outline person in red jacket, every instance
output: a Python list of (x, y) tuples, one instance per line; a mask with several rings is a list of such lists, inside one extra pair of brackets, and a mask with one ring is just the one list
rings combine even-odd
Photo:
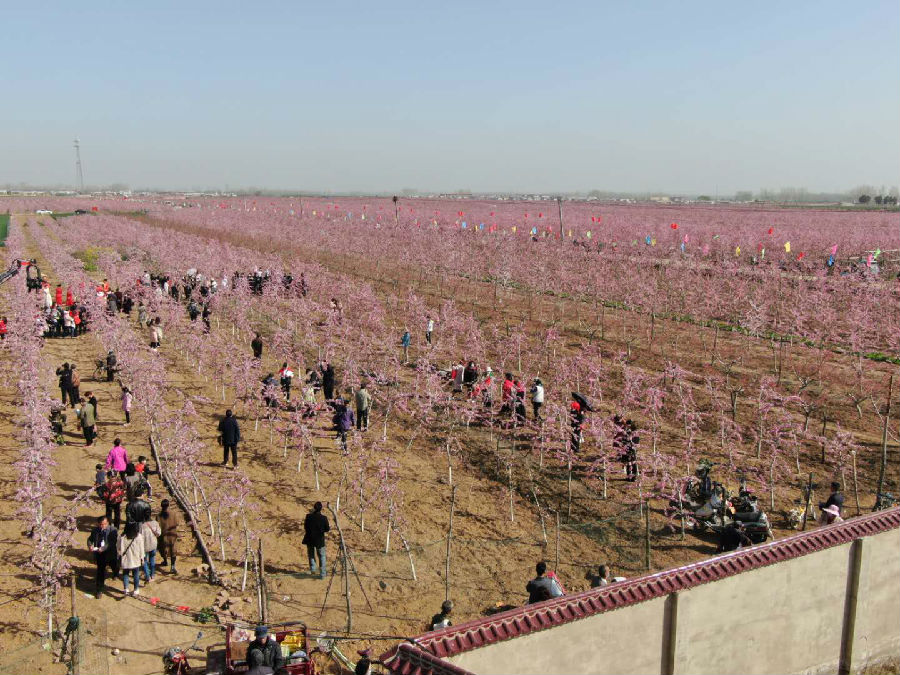
[(582, 437), (582, 428), (584, 419), (584, 415), (581, 404), (573, 398), (571, 402), (569, 411), (571, 427), (571, 447), (573, 452), (578, 453)]
[(500, 414), (511, 414), (513, 410), (514, 383), (512, 373), (507, 372), (501, 388), (501, 394), (502, 406)]
[(8, 331), (7, 324), (7, 320), (5, 316), (0, 319), (0, 340), (5, 340), (6, 335)]
[(74, 296), (70, 288), (66, 288), (66, 307), (72, 307), (75, 303)]
[(63, 290), (60, 284), (57, 284), (55, 291), (55, 302), (57, 306), (62, 306), (63, 300)]

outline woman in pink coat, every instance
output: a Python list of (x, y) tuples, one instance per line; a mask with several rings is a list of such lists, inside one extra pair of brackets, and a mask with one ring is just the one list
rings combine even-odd
[(114, 441), (114, 447), (110, 450), (106, 460), (105, 468), (114, 470), (118, 472), (125, 472), (129, 460), (125, 448), (121, 446), (121, 440), (117, 437)]

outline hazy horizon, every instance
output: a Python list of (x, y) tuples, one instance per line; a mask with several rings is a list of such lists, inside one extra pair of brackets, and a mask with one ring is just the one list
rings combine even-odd
[(879, 1), (853, 6), (831, 1), (724, 6), (707, 2), (653, 7), (595, 3), (423, 6), (418, 4), (300, 6), (288, 3), (158, 3), (151, 8), (96, 9), (57, 1), (7, 8), (6, 100), (0, 115), (0, 184), (75, 184), (73, 139), (80, 138), (86, 185), (126, 184), (133, 188), (388, 193), (411, 189), (421, 192), (531, 193), (586, 192), (721, 194), (794, 186), (816, 193), (842, 193), (859, 184), (900, 186), (900, 3)]

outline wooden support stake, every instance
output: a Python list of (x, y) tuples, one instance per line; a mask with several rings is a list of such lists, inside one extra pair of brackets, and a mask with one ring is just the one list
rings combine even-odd
[(350, 633), (352, 630), (352, 610), (349, 577), (350, 570), (345, 541), (336, 511), (328, 502), (327, 507), (331, 513), (335, 523), (335, 528), (338, 530), (340, 551), (343, 570), (342, 569), (343, 577), (347, 617), (346, 632)]
[(651, 569), (651, 554), (650, 531), (650, 514), (649, 499), (644, 510), (645, 528), (645, 566), (648, 571)]
[(558, 572), (560, 564), (560, 513), (557, 508), (556, 515), (556, 531), (555, 554), (555, 564), (554, 571)]
[(453, 520), (457, 486), (452, 486), (449, 520), (446, 547), (445, 570), (445, 600), (450, 600), (450, 582), (451, 560), (451, 545), (453, 529)]
[(804, 511), (801, 524), (801, 531), (805, 531), (807, 523), (807, 519), (810, 507), (812, 495), (813, 473), (810, 471), (808, 479), (807, 491)]
[(889, 382), (889, 388), (884, 418), (882, 436), (882, 455), (876, 493), (876, 500), (873, 510), (878, 510), (881, 506), (881, 499), (884, 488), (884, 481), (887, 464), (888, 455), (887, 450), (887, 439), (888, 423), (890, 416), (894, 377), (892, 373)]
[(176, 501), (178, 505), (188, 517), (189, 524), (195, 537), (203, 559), (209, 569), (209, 583), (214, 584), (219, 584), (219, 577), (216, 571), (213, 559), (205, 543), (203, 536), (198, 527), (186, 501), (175, 483), (170, 478), (167, 471), (162, 463), (151, 435), (149, 442), (150, 448), (162, 480), (165, 486)]
[(856, 510), (856, 515), (859, 516), (861, 512), (858, 487), (856, 456), (856, 451), (851, 451), (852, 465), (852, 471), (854, 491)]

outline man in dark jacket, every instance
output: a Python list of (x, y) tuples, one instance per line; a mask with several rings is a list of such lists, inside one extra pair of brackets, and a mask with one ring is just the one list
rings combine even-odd
[(115, 353), (111, 350), (109, 350), (106, 359), (106, 367), (107, 381), (112, 382), (117, 371), (117, 359)]
[[(71, 372), (69, 363), (64, 363), (62, 367), (56, 369), (56, 373), (59, 378), (59, 386), (61, 394), (62, 405), (66, 405), (67, 399), (71, 392)], [(74, 407), (74, 401), (71, 402)]]
[(325, 362), (319, 367), (322, 375), (322, 385), (326, 401), (332, 400), (334, 396), (335, 376), (335, 372), (332, 364)]
[(546, 576), (546, 562), (539, 562), (536, 566), (536, 572), (537, 576), (526, 584), (526, 590), (529, 594), (529, 604), (553, 598), (563, 596), (563, 591), (553, 578)]
[(304, 536), (302, 542), (306, 547), (311, 570), (314, 575), (317, 571), (317, 565), (316, 556), (318, 556), (318, 570), (320, 579), (324, 579), (326, 575), (326, 557), (325, 534), (331, 530), (328, 519), (322, 512), (323, 506), (321, 502), (316, 502), (312, 511), (306, 515), (304, 523)]
[(117, 530), (111, 526), (106, 516), (97, 517), (97, 525), (92, 529), (87, 542), (90, 549), (94, 556), (97, 571), (96, 578), (95, 594), (98, 598), (104, 589), (106, 576), (106, 566), (110, 567), (114, 578), (118, 575), (117, 540)]
[(752, 546), (752, 542), (747, 535), (745, 531), (743, 522), (739, 521), (735, 522), (727, 526), (721, 531), (719, 545), (717, 551), (720, 553), (733, 551), (746, 546)]
[(258, 650), (261, 652), (263, 659), (262, 665), (267, 666), (277, 672), (284, 666), (284, 659), (281, 653), (281, 649), (274, 635), (269, 635), (267, 627), (261, 625), (256, 627), (255, 632), (255, 639), (249, 643), (247, 651), (248, 656), (253, 650)]
[(233, 467), (236, 468), (237, 464), (237, 445), (240, 440), (240, 432), (238, 423), (231, 410), (226, 410), (225, 417), (219, 421), (218, 429), (220, 436), (220, 442), (223, 447), (223, 466), (227, 465), (229, 456), (231, 453)]
[(263, 350), (263, 342), (260, 333), (256, 333), (254, 338), (251, 342), (251, 346), (253, 353), (255, 359), (261, 359)]
[(822, 510), (830, 506), (835, 505), (843, 512), (843, 508), (845, 499), (844, 495), (840, 491), (841, 487), (839, 482), (831, 482), (831, 493), (825, 502), (819, 503), (819, 509)]

